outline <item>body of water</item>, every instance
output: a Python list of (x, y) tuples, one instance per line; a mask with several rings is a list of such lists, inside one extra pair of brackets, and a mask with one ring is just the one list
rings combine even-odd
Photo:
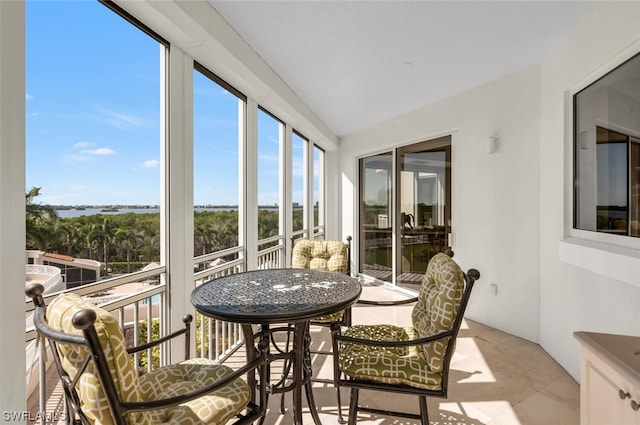
[[(108, 209), (88, 207), (84, 209), (61, 209), (55, 210), (60, 218), (68, 218), (100, 214), (110, 215), (130, 213), (143, 214), (152, 214), (160, 212), (159, 208), (155, 208), (151, 207), (147, 208), (130, 208)], [(195, 212), (214, 211), (237, 211), (237, 207), (203, 207), (194, 209)], [(264, 210), (277, 210), (279, 207), (271, 206), (265, 206), (267, 207), (260, 206), (259, 209)]]

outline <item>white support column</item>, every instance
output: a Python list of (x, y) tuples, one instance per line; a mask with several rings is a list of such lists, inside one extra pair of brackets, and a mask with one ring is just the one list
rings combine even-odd
[(293, 213), (292, 209), (293, 189), (292, 185), (293, 179), (292, 161), (293, 139), (293, 133), (292, 128), (288, 123), (284, 128), (284, 136), (283, 143), (280, 144), (280, 160), (281, 164), (280, 181), (279, 185), (280, 189), (280, 233), (284, 235), (284, 264), (281, 264), (282, 267), (290, 267), (291, 247), (291, 241), (293, 225)]
[(258, 156), (257, 140), (258, 106), (255, 100), (248, 98), (246, 105), (246, 130), (243, 148), (240, 157), (240, 181), (245, 183), (240, 186), (245, 188), (241, 199), (243, 203), (239, 208), (242, 218), (240, 222), (240, 239), (245, 247), (247, 271), (257, 269), (258, 239)]
[[(161, 229), (164, 237), (161, 255), (162, 261), (167, 267), (167, 282), (169, 293), (170, 330), (176, 330), (182, 327), (184, 314), (193, 313), (193, 307), (190, 302), (190, 293), (194, 289), (193, 274), (193, 131), (193, 60), (180, 49), (173, 47), (169, 56), (168, 69), (169, 82), (168, 93), (168, 111), (162, 111), (162, 118), (166, 117), (168, 121), (163, 127), (168, 135), (165, 144), (166, 148), (162, 149), (163, 179), (166, 185), (161, 203)], [(183, 344), (172, 344), (172, 359), (177, 360), (184, 358)], [(161, 75), (161, 82), (165, 81), (166, 75)], [(167, 98), (165, 90), (163, 98)]]
[[(19, 414), (26, 411), (25, 354), (25, 331), (24, 310), (25, 296), (23, 283), (25, 279), (25, 101), (26, 92), (25, 77), (25, 2), (9, 1), (0, 1), (0, 221), (0, 324), (0, 409), (1, 414)], [(14, 423), (25, 423), (26, 418), (21, 418)]]

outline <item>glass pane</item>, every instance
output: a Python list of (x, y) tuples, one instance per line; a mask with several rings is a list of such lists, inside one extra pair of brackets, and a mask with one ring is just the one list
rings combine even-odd
[(635, 139), (631, 139), (630, 148), (630, 185), (629, 208), (629, 235), (635, 237), (640, 237), (640, 140)]
[[(26, 191), (31, 195), (27, 207), (27, 247), (77, 258), (99, 261), (107, 275), (138, 271), (149, 263), (160, 260), (160, 233), (159, 210), (161, 189), (160, 168), (160, 151), (161, 47), (158, 42), (98, 2), (51, 2), (29, 1), (26, 5), (26, 169)], [(67, 287), (84, 284), (96, 279), (74, 278), (68, 273)]]
[(360, 160), (361, 189), (361, 208), (360, 215), (361, 219), (360, 240), (361, 253), (360, 258), (361, 263), (360, 268), (361, 272), (384, 281), (391, 281), (393, 256), (392, 245), (392, 228), (393, 218), (392, 214), (393, 198), (392, 182), (393, 158), (392, 153), (389, 152)]
[(575, 121), (574, 144), (575, 165), (574, 172), (574, 227), (578, 229), (624, 236), (640, 237), (640, 217), (638, 197), (640, 192), (640, 160), (637, 137), (640, 133), (636, 111), (640, 110), (640, 102), (636, 94), (640, 92), (640, 84), (637, 77), (640, 66), (640, 56), (636, 56), (609, 73), (574, 96), (574, 113)]
[(305, 160), (305, 148), (308, 142), (297, 134), (293, 132), (292, 143), (292, 192), (293, 224), (292, 229), (294, 232), (303, 230), (304, 226), (304, 186), (305, 180), (304, 176), (305, 168), (304, 164)]
[(597, 216), (597, 231), (603, 232), (627, 235), (628, 212), (627, 191), (626, 181), (628, 172), (627, 168), (628, 160), (628, 142), (616, 142), (608, 139), (596, 143), (596, 173), (597, 189), (596, 194)]
[(399, 239), (400, 255), (398, 264), (397, 283), (417, 290), (427, 269), (427, 265), (432, 256), (439, 252), (446, 250), (448, 238), (448, 219), (446, 214), (447, 204), (447, 155), (445, 151), (423, 151), (410, 153), (400, 153), (399, 212), (400, 216), (399, 225)]
[(259, 108), (258, 115), (258, 234), (260, 240), (279, 235), (279, 214), (280, 186), (280, 147), (282, 142), (283, 124), (264, 111)]
[(314, 164), (313, 171), (314, 169), (313, 189), (314, 227), (323, 226), (324, 224), (324, 217), (322, 217), (324, 202), (323, 184), (324, 180), (324, 150), (314, 146)]
[(243, 102), (201, 72), (194, 70), (193, 77), (194, 92), (193, 96), (194, 102), (194, 223), (194, 254), (197, 256), (238, 246), (239, 168), (239, 126)]

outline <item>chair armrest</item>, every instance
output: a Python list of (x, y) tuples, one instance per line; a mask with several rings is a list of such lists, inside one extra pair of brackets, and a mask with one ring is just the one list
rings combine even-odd
[(355, 303), (360, 304), (380, 306), (393, 306), (413, 303), (418, 301), (418, 297), (407, 298), (409, 299), (390, 301), (380, 301), (366, 300), (360, 299)]
[(341, 329), (335, 329), (332, 325), (332, 338), (337, 346), (337, 342), (346, 342), (360, 345), (364, 345), (380, 347), (388, 347), (393, 348), (417, 346), (452, 337), (454, 333), (454, 329), (427, 337), (402, 341), (376, 341), (367, 339), (357, 338), (341, 335)]
[[(173, 332), (168, 335), (162, 337), (147, 343), (143, 344), (133, 347), (127, 348), (128, 354), (132, 354), (147, 350), (172, 339), (178, 336), (185, 334), (187, 339), (186, 344), (188, 350), (189, 345), (190, 331), (190, 325), (193, 319), (193, 315), (188, 314), (184, 316), (183, 321), (185, 323), (185, 327), (179, 330)], [(189, 353), (187, 352), (185, 356), (187, 358), (189, 358)], [(150, 332), (150, 329), (147, 331)], [(147, 326), (151, 327), (150, 325)]]
[[(123, 403), (125, 413), (136, 411), (154, 410), (166, 408), (170, 406), (180, 404), (200, 397), (206, 394), (221, 388), (257, 368), (262, 368), (261, 375), (265, 375), (266, 368), (261, 367), (267, 363), (268, 340), (262, 339), (258, 345), (259, 356), (234, 372), (215, 382), (200, 389), (176, 396), (163, 399), (140, 402)], [(260, 382), (261, 388), (265, 384)]]

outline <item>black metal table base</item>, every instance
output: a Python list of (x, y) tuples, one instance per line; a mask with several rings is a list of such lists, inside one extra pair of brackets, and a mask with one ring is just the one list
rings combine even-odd
[[(295, 425), (302, 425), (302, 387), (304, 386), (308, 405), (310, 413), (316, 425), (322, 425), (317, 410), (313, 393), (311, 377), (312, 373), (310, 351), (309, 321), (298, 321), (289, 326), (271, 329), (268, 324), (262, 324), (260, 332), (254, 334), (252, 325), (248, 324), (242, 325), (246, 346), (247, 360), (249, 361), (256, 356), (255, 341), (260, 339), (265, 334), (272, 342), (269, 349), (269, 361), (267, 365), (267, 377), (271, 372), (271, 363), (280, 360), (284, 361), (284, 370), (281, 379), (274, 384), (270, 384), (266, 395), (292, 392), (293, 402), (293, 417)], [(281, 331), (293, 333), (293, 347), (289, 351), (287, 342), (285, 349), (281, 349), (274, 341), (273, 334)], [(259, 425), (263, 424), (265, 417), (260, 418)], [(275, 353), (271, 353), (271, 347), (275, 348)], [(290, 376), (291, 383), (286, 382)], [(249, 384), (255, 387), (255, 382)], [(280, 413), (284, 413), (283, 406)]]

